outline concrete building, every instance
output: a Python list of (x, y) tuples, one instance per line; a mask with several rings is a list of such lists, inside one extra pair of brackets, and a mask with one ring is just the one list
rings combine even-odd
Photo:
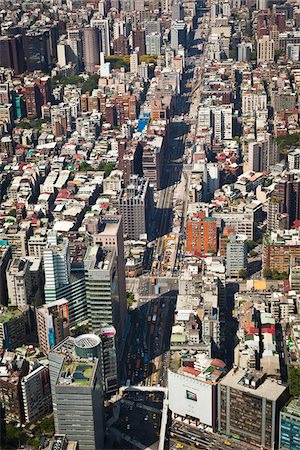
[(136, 175), (130, 177), (129, 184), (121, 191), (118, 201), (118, 209), (123, 218), (124, 234), (127, 238), (133, 240), (139, 240), (142, 235), (148, 235), (150, 224), (150, 219), (152, 215), (153, 205), (153, 200), (152, 191), (149, 185), (149, 180), (144, 178), (140, 178)]
[(101, 360), (101, 340), (97, 335), (80, 335), (76, 339), (69, 337), (53, 348), (49, 354), (49, 364), (53, 409), (56, 433), (65, 434), (69, 440), (78, 441), (80, 448), (87, 450), (103, 449), (104, 431), (103, 377)]
[(160, 33), (151, 33), (146, 36), (146, 54), (151, 55), (160, 55), (161, 51), (162, 40), (161, 35)]
[(205, 357), (205, 365), (196, 367), (183, 366), (175, 373), (168, 369), (169, 406), (174, 417), (181, 417), (193, 422), (197, 425), (202, 424), (210, 427), (215, 431), (217, 424), (217, 384), (225, 372), (225, 364), (221, 361), (217, 359), (212, 359)]
[(139, 61), (139, 51), (140, 50), (136, 49), (130, 54), (130, 71), (131, 73), (138, 74), (138, 67), (140, 62)]
[(279, 412), (289, 397), (288, 387), (277, 383), (277, 381), (266, 377), (264, 373), (252, 370), (246, 371), (239, 369), (232, 369), (220, 382), (218, 388), (218, 423), (219, 431), (228, 435), (233, 434), (250, 444), (261, 446), (266, 449), (270, 450), (278, 447), (279, 435)]
[(110, 54), (110, 35), (109, 24), (109, 20), (105, 18), (97, 18), (95, 14), (91, 21), (91, 27), (96, 29), (98, 33), (99, 49), (100, 52), (104, 53), (104, 55), (109, 56)]
[(219, 141), (225, 139), (232, 139), (232, 105), (221, 105), (213, 110), (213, 130), (214, 138)]
[(0, 349), (10, 350), (27, 343), (30, 336), (33, 331), (33, 316), (30, 307), (26, 306), (21, 309), (0, 306)]
[(118, 285), (118, 276), (116, 252), (114, 248), (103, 248), (97, 245), (88, 247), (84, 262), (85, 270), (86, 293), (89, 323), (92, 330), (95, 331), (99, 329), (104, 322), (114, 326), (117, 331), (117, 337), (120, 338), (121, 326), (121, 312)]
[(58, 344), (69, 335), (69, 324), (68, 301), (65, 299), (61, 299), (44, 305), (36, 309), (36, 318), (39, 346), (45, 355), (47, 355), (52, 347)]
[(228, 239), (226, 249), (227, 275), (230, 277), (239, 277), (240, 272), (247, 269), (247, 249), (246, 236), (240, 235), (235, 234), (237, 233), (230, 233)]
[(69, 242), (67, 238), (60, 238), (55, 234), (48, 235), (48, 243), (43, 253), (45, 276), (45, 286), (44, 290), (46, 303), (54, 301), (61, 298), (60, 289), (69, 283), (70, 273), (70, 257)]
[(268, 170), (270, 166), (275, 164), (278, 162), (278, 158), (277, 145), (275, 141), (273, 136), (269, 133), (265, 133), (257, 135), (257, 141), (250, 141), (248, 144), (248, 167), (250, 171), (261, 172)]
[(30, 372), (30, 373), (22, 378), (21, 383), (22, 400), (24, 409), (24, 418), (26, 423), (34, 422), (52, 410), (52, 402), (50, 384), (49, 369), (44, 366), (40, 366)]
[(215, 254), (217, 250), (217, 223), (215, 219), (211, 217), (206, 217), (205, 212), (200, 212), (187, 219), (186, 230), (187, 239), (186, 244), (186, 250), (192, 255), (196, 256), (200, 256), (204, 254)]
[(13, 258), (9, 263), (7, 267), (6, 274), (8, 290), (8, 301), (11, 306), (23, 307), (30, 303), (31, 299), (32, 287), (30, 269), (30, 263), (28, 259), (22, 258)]
[(281, 410), (280, 415), (280, 439), (279, 441), (280, 445), (280, 449), (285, 450), (292, 450), (300, 448), (300, 400), (297, 398), (295, 398), (286, 406)]
[(274, 60), (274, 53), (275, 51), (274, 40), (269, 38), (268, 34), (261, 37), (263, 38), (258, 39), (257, 44), (257, 62), (258, 64), (263, 63), (273, 62)]
[(123, 332), (125, 324), (127, 311), (126, 284), (125, 286), (125, 267), (124, 250), (123, 227), (122, 215), (112, 215), (107, 214), (100, 218), (98, 233), (93, 234), (93, 244), (100, 244), (105, 249), (113, 248), (116, 252), (117, 266), (117, 275), (120, 315), (120, 326), (117, 328), (118, 332)]
[(99, 34), (96, 28), (90, 27), (85, 27), (83, 31), (83, 55), (85, 68), (86, 72), (95, 72), (95, 67), (100, 64), (100, 55), (99, 38)]

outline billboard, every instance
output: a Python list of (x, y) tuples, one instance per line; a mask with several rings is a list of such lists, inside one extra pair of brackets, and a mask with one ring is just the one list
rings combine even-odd
[(169, 399), (169, 407), (172, 412), (181, 416), (189, 416), (198, 420), (203, 424), (213, 427), (213, 418), (216, 406), (214, 403), (213, 389), (216, 387), (211, 384), (205, 382), (198, 378), (175, 373), (169, 370), (168, 373)]

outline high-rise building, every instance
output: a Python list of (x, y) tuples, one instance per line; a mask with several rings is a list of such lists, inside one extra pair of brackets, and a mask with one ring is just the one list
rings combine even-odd
[(116, 331), (114, 327), (106, 324), (103, 324), (101, 328), (98, 332), (101, 339), (102, 349), (103, 371), (104, 383), (104, 387), (106, 396), (109, 396), (117, 392), (118, 388), (118, 375), (117, 360), (115, 343), (115, 339)]
[(180, 45), (184, 48), (186, 48), (187, 44), (187, 27), (185, 22), (183, 21), (177, 21), (172, 23), (171, 32), (171, 48), (175, 50), (176, 54), (177, 53)]
[(51, 412), (52, 406), (52, 402), (50, 384), (49, 369), (44, 366), (38, 366), (31, 371), (28, 375), (24, 376), (21, 380), (21, 385), (22, 401), (24, 409), (24, 418), (26, 423), (34, 422), (46, 414)]
[(119, 291), (117, 262), (116, 251), (113, 247), (109, 248), (104, 248), (98, 245), (88, 247), (84, 262), (85, 271), (86, 294), (88, 313), (88, 317), (91, 330), (95, 331), (99, 329), (104, 322), (114, 326), (117, 332), (117, 338), (121, 338), (121, 313)]
[(7, 306), (8, 302), (8, 290), (7, 285), (6, 270), (9, 262), (12, 256), (11, 248), (8, 244), (8, 243), (4, 241), (2, 245), (0, 245), (0, 305), (2, 305)]
[(218, 140), (228, 139), (232, 139), (232, 105), (220, 105), (213, 110), (213, 128), (214, 138)]
[(13, 258), (9, 263), (7, 267), (6, 272), (8, 291), (8, 301), (11, 306), (23, 307), (31, 302), (32, 287), (32, 283), (30, 271), (30, 260), (23, 258)]
[(101, 340), (99, 336), (90, 334), (78, 336), (76, 339), (69, 337), (53, 348), (49, 354), (49, 364), (54, 420), (56, 433), (65, 434), (69, 440), (79, 441), (79, 448), (86, 450), (103, 449), (104, 431), (103, 375), (101, 349)]
[(249, 170), (257, 172), (262, 172), (268, 169), (272, 165), (276, 164), (278, 161), (278, 156), (277, 145), (275, 141), (273, 136), (269, 133), (262, 133), (257, 135), (257, 141), (248, 141), (248, 156)]
[(15, 75), (19, 75), (24, 72), (24, 55), (22, 37), (23, 36), (19, 35), (14, 36), (0, 36), (0, 67), (10, 68), (14, 70)]
[(257, 42), (257, 63), (264, 63), (273, 62), (274, 60), (274, 53), (275, 51), (274, 40), (269, 37), (268, 35), (263, 35)]
[(153, 204), (152, 191), (149, 185), (149, 180), (144, 178), (140, 178), (136, 175), (130, 177), (129, 184), (121, 191), (118, 201), (118, 209), (123, 218), (124, 230), (124, 235), (126, 235), (128, 239), (138, 240), (143, 235), (149, 233), (151, 215)]
[(239, 277), (240, 272), (247, 269), (247, 249), (246, 236), (240, 235), (235, 234), (237, 233), (230, 233), (228, 239), (226, 251), (227, 271), (227, 275), (230, 277)]
[(70, 275), (70, 257), (69, 242), (67, 238), (60, 238), (55, 234), (48, 235), (48, 243), (43, 252), (45, 276), (45, 300), (47, 304), (60, 298), (60, 288), (68, 284)]
[(211, 217), (206, 217), (205, 212), (200, 212), (187, 219), (186, 230), (187, 237), (186, 246), (186, 250), (192, 255), (199, 256), (205, 254), (215, 254), (217, 250), (217, 223), (215, 219)]
[(119, 326), (116, 328), (119, 334), (123, 332), (125, 324), (127, 311), (126, 286), (125, 283), (125, 269), (124, 250), (123, 227), (122, 215), (111, 215), (107, 214), (100, 217), (98, 233), (93, 234), (93, 244), (100, 244), (105, 249), (113, 248), (116, 252), (117, 266), (117, 271), (118, 293), (119, 298), (120, 320)]
[(0, 349), (13, 350), (18, 347), (28, 342), (29, 337), (33, 331), (33, 325), (34, 325), (31, 308), (28, 306), (21, 309), (13, 307), (13, 309), (1, 306), (0, 309)]
[(29, 31), (25, 34), (24, 39), (24, 51), (27, 70), (30, 72), (37, 70), (41, 70), (43, 72), (48, 72), (49, 68), (50, 61), (49, 30), (42, 30), (40, 31)]
[(69, 335), (69, 323), (68, 302), (66, 299), (62, 299), (43, 305), (36, 309), (36, 320), (39, 344), (40, 349), (47, 355), (52, 347), (58, 344)]
[(95, 72), (95, 66), (98, 66), (100, 63), (100, 55), (99, 38), (99, 34), (96, 28), (90, 27), (85, 27), (83, 33), (83, 55), (85, 68), (86, 72)]
[(94, 16), (91, 21), (91, 27), (97, 29), (98, 33), (99, 45), (99, 50), (105, 54), (103, 55), (109, 56), (110, 54), (110, 38), (109, 23), (108, 19), (102, 18), (97, 18)]
[(219, 431), (228, 435), (234, 435), (250, 444), (261, 446), (266, 449), (270, 450), (278, 447), (279, 431), (279, 412), (281, 408), (286, 402), (289, 396), (288, 387), (279, 384), (274, 380), (267, 378), (263, 372), (251, 371), (245, 372), (244, 370), (233, 368), (220, 382), (218, 388), (218, 423)]
[(130, 54), (130, 72), (131, 72), (135, 74), (139, 73), (138, 72), (139, 60), (139, 51), (140, 50), (136, 49)]
[(138, 28), (138, 29), (133, 30), (133, 48), (139, 48), (140, 56), (145, 55), (146, 51), (145, 42), (145, 30), (141, 29)]
[(180, 20), (184, 20), (184, 8), (182, 3), (180, 0), (176, 0), (173, 2), (172, 9), (172, 19), (173, 21)]
[(48, 243), (44, 250), (45, 287), (44, 288), (46, 304), (57, 300), (64, 299), (68, 300), (69, 321), (71, 326), (87, 320), (87, 311), (85, 285), (83, 262), (81, 270), (72, 269), (70, 261), (70, 246), (67, 238), (61, 238), (53, 234), (48, 235)]
[(151, 33), (146, 36), (146, 54), (151, 55), (160, 55), (161, 51), (162, 40), (161, 35), (160, 33)]
[(295, 450), (300, 448), (300, 402), (299, 398), (295, 398), (285, 407), (281, 410), (280, 415), (280, 438), (279, 442), (280, 446), (279, 448), (283, 450)]

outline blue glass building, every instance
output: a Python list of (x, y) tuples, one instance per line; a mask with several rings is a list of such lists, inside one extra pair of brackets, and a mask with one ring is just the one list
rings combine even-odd
[(285, 407), (284, 407), (280, 413), (280, 449), (285, 450), (300, 450), (300, 399), (294, 399)]

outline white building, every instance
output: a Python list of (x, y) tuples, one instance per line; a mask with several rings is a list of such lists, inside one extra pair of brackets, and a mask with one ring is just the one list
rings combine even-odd
[(29, 423), (35, 421), (44, 415), (50, 412), (52, 407), (52, 400), (51, 396), (49, 372), (48, 368), (44, 366), (40, 366), (21, 379), (21, 390), (25, 416), (25, 421)]

